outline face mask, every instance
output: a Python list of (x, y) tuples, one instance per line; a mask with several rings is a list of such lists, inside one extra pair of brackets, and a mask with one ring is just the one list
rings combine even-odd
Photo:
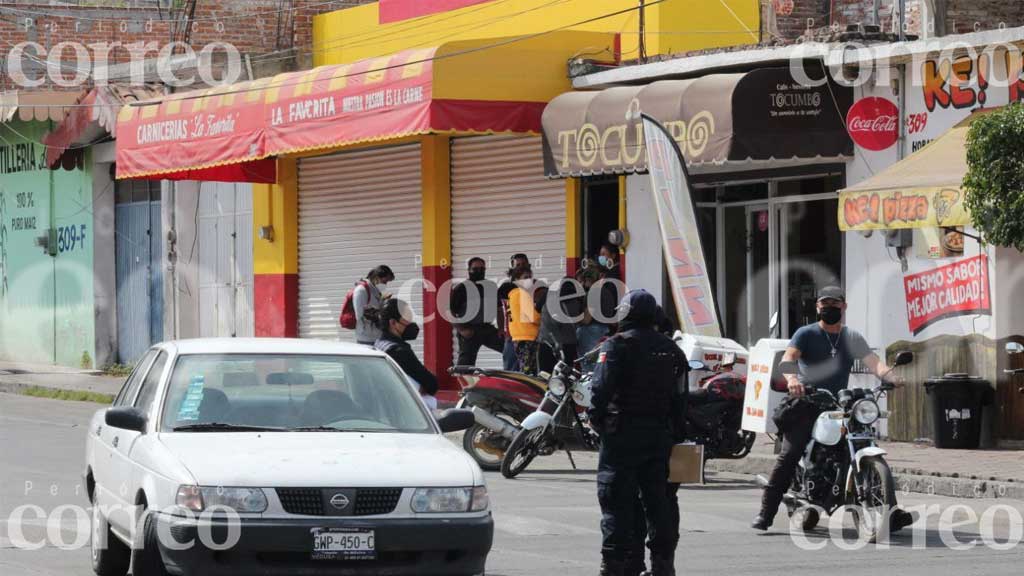
[(606, 268), (610, 267), (610, 260), (606, 256), (602, 255), (598, 257), (598, 261), (599, 265)]
[(840, 322), (842, 317), (842, 310), (838, 307), (828, 306), (821, 309), (818, 314), (819, 319), (826, 323), (828, 325), (834, 325)]
[(402, 333), (403, 340), (410, 341), (417, 339), (420, 329), (419, 325), (415, 323), (409, 323), (405, 328)]
[(477, 282), (483, 280), (485, 277), (485, 273), (486, 273), (485, 269), (471, 269), (468, 276), (471, 281)]
[(515, 281), (522, 289), (527, 290), (531, 289), (533, 285), (534, 280), (531, 278), (525, 278)]

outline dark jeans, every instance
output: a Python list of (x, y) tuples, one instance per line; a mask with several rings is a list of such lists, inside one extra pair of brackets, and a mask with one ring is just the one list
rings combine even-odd
[(515, 352), (513, 340), (506, 338), (504, 342), (504, 346), (502, 351), (503, 363), (503, 369), (507, 371), (517, 371), (519, 370), (517, 358)]
[(678, 519), (674, 524), (667, 496), (668, 463), (672, 444), (669, 434), (658, 430), (624, 430), (603, 436), (599, 453), (598, 484), (598, 497), (602, 512), (602, 556), (605, 561), (624, 561), (637, 552), (636, 541), (643, 542), (643, 535), (638, 534), (638, 525), (645, 523), (652, 556), (672, 557), (678, 538)]
[(791, 429), (782, 435), (782, 447), (763, 494), (761, 512), (762, 516), (770, 522), (776, 514), (785, 494), (790, 488), (798, 465), (811, 438), (814, 424), (816, 419), (809, 415), (792, 424)]
[(480, 348), (484, 346), (502, 354), (504, 343), (495, 326), (488, 324), (465, 326), (475, 331), (471, 337), (465, 338), (457, 332), (457, 337), (459, 348), (457, 364), (461, 366), (475, 366)]

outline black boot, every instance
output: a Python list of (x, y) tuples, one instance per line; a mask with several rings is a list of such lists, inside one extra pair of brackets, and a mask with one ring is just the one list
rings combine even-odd
[(772, 524), (775, 516), (782, 501), (782, 496), (770, 488), (766, 488), (763, 493), (762, 497), (761, 510), (752, 522), (751, 527), (757, 530), (766, 531)]
[(643, 558), (637, 558), (629, 557), (624, 566), (623, 576), (641, 576), (648, 574), (645, 562)]
[(618, 560), (608, 560), (606, 559), (602, 561), (600, 572), (600, 576), (625, 576), (625, 562)]
[(676, 572), (674, 566), (674, 557), (652, 557), (652, 570), (648, 572), (644, 572), (641, 576), (675, 576)]

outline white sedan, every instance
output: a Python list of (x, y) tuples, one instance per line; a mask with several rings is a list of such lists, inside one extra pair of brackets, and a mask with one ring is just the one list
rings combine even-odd
[(369, 348), (347, 344), (291, 339), (215, 339), (168, 342), (155, 346), (143, 357), (110, 408), (99, 411), (91, 422), (87, 441), (85, 478), (92, 507), (92, 556), (94, 572), (102, 576), (124, 576), (130, 565), (135, 576), (174, 574), (419, 574), (460, 575), (483, 574), (494, 532), (483, 474), (471, 458), (441, 434), (471, 427), (472, 413), (450, 409), (435, 420), (393, 360)]

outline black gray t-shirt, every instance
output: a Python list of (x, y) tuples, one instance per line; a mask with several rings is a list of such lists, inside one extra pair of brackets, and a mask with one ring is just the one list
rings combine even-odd
[(804, 384), (830, 390), (834, 394), (847, 388), (850, 371), (856, 359), (862, 359), (872, 353), (864, 337), (856, 331), (843, 327), (839, 334), (832, 334), (825, 331), (818, 323), (800, 327), (790, 341), (789, 346), (798, 349), (801, 353), (799, 362), (800, 368), (800, 379)]

